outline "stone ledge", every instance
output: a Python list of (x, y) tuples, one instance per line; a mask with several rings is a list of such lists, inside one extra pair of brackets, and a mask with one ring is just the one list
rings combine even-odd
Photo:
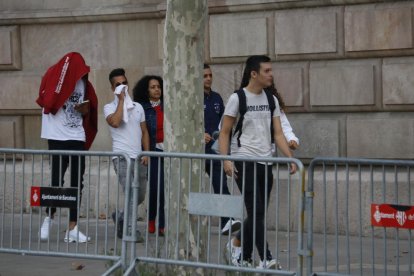
[(23, 24), (35, 24), (54, 23), (93, 22), (114, 21), (118, 21), (140, 19), (149, 19), (164, 18), (165, 14), (165, 9), (161, 9), (156, 6), (152, 7), (145, 7), (145, 8), (135, 5), (124, 5), (126, 6), (102, 8), (99, 9), (95, 8), (76, 9), (78, 10), (68, 9), (40, 10), (33, 11), (9, 12), (11, 11), (0, 12), (0, 25)]
[[(102, 2), (91, 3), (88, 7), (73, 9), (71, 2), (67, 0), (67, 6), (51, 9), (46, 8), (54, 5), (48, 5), (47, 1), (33, 0), (29, 8), (26, 1), (24, 9), (10, 8), (15, 1), (7, 1), (0, 3), (0, 25), (44, 23), (54, 23), (93, 22), (126, 20), (148, 18), (162, 18), (165, 16), (166, 4), (159, 1), (146, 1), (140, 1), (143, 3), (134, 5), (130, 4), (123, 4), (115, 5), (116, 3), (111, 2), (112, 5), (103, 6)], [(323, 0), (275, 0), (209, 0), (209, 14), (248, 12), (261, 11), (275, 9), (304, 8), (364, 4), (375, 3), (394, 2), (390, 0), (333, 0), (329, 1)]]

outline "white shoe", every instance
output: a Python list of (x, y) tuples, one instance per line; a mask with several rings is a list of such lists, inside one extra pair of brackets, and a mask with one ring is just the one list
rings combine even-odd
[(222, 227), (221, 233), (224, 235), (228, 235), (230, 231), (231, 234), (232, 233), (239, 230), (241, 226), (241, 222), (238, 220), (229, 219), (223, 228)]
[(272, 260), (268, 260), (260, 261), (259, 266), (255, 267), (257, 268), (262, 269), (271, 269), (282, 270), (282, 268), (280, 264), (279, 264), (277, 260), (273, 259)]
[(90, 241), (90, 237), (85, 236), (82, 232), (78, 230), (78, 226), (77, 225), (71, 230), (67, 230), (65, 235), (64, 242), (71, 242), (84, 243), (88, 241)]
[(50, 229), (52, 225), (53, 221), (48, 215), (44, 220), (41, 227), (40, 232), (40, 239), (43, 240), (48, 240), (49, 236)]
[[(227, 252), (226, 252), (225, 256), (228, 264), (231, 264), (235, 266), (241, 266), (239, 260), (241, 260), (242, 247), (236, 246), (235, 247), (234, 242), (235, 238), (232, 238), (230, 242), (227, 242), (226, 247)], [(230, 256), (230, 260), (229, 258)]]

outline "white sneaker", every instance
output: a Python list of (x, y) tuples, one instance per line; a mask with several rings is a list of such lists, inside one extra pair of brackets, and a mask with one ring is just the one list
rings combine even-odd
[(228, 235), (230, 231), (231, 234), (232, 233), (239, 230), (241, 226), (241, 222), (238, 220), (229, 219), (223, 228), (222, 227), (221, 233), (224, 235)]
[(90, 241), (90, 237), (85, 236), (82, 232), (78, 230), (78, 226), (77, 225), (71, 230), (67, 230), (66, 233), (64, 240), (64, 242), (71, 242), (84, 243), (88, 241)]
[(277, 260), (273, 259), (272, 260), (268, 260), (260, 261), (259, 266), (255, 267), (257, 268), (262, 269), (271, 269), (282, 270), (282, 268), (280, 264), (279, 264)]
[[(231, 264), (235, 266), (239, 266), (241, 265), (239, 261), (240, 260), (241, 260), (242, 247), (236, 246), (234, 244), (234, 239), (236, 238), (232, 238), (230, 242), (227, 242), (226, 247), (226, 251), (227, 249), (225, 256), (228, 264)], [(229, 258), (230, 256), (230, 260)]]
[(50, 229), (52, 225), (53, 221), (48, 215), (44, 220), (41, 227), (40, 232), (40, 239), (43, 240), (48, 240), (49, 236)]
[(237, 266), (242, 267), (253, 267), (253, 264), (252, 260), (241, 260), (240, 262), (240, 260), (237, 262)]

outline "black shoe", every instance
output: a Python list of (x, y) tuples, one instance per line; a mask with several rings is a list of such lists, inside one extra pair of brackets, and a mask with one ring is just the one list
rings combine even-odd
[[(112, 218), (115, 224), (116, 224), (116, 228), (117, 236), (119, 239), (122, 239), (123, 235), (123, 225), (124, 221), (123, 217), (123, 213), (121, 212), (118, 213), (118, 218), (116, 218), (116, 212), (113, 212), (112, 214)], [(116, 220), (117, 219), (119, 220)]]

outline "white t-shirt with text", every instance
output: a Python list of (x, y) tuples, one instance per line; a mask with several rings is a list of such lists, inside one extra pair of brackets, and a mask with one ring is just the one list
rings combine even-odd
[[(270, 124), (271, 126), (270, 110), (267, 97), (264, 91), (258, 95), (250, 92), (244, 88), (246, 99), (247, 111), (244, 116), (244, 120), (242, 126), (242, 134), (240, 138), (241, 147), (238, 147), (237, 139), (238, 133), (232, 136), (231, 143), (231, 155), (239, 157), (272, 157), (271, 135)], [(234, 127), (237, 123), (239, 115), (239, 99), (237, 93), (233, 93), (230, 97), (224, 111), (224, 115), (225, 115), (237, 118)], [(273, 114), (273, 118), (280, 116), (280, 111), (279, 104), (276, 98), (274, 96), (276, 107)]]
[(42, 111), (42, 119), (41, 138), (53, 140), (65, 141), (70, 140), (81, 141), (85, 141), (85, 132), (83, 126), (83, 119), (81, 113), (80, 113), (74, 109), (75, 105), (82, 102), (84, 100), (85, 90), (85, 82), (81, 79), (77, 81), (77, 82), (74, 90), (71, 95), (66, 101), (63, 106), (59, 109), (55, 115), (51, 113), (45, 114)]
[[(114, 128), (109, 126), (112, 138), (112, 146), (114, 152), (123, 152), (127, 154), (131, 158), (136, 159), (138, 155), (142, 152), (142, 132), (140, 124), (145, 121), (145, 114), (142, 105), (136, 102), (133, 102), (133, 108), (128, 110), (128, 121), (126, 124), (123, 120), (118, 128)], [(104, 114), (105, 118), (114, 113), (115, 113), (117, 107), (118, 101), (116, 98), (114, 101), (104, 106)]]

